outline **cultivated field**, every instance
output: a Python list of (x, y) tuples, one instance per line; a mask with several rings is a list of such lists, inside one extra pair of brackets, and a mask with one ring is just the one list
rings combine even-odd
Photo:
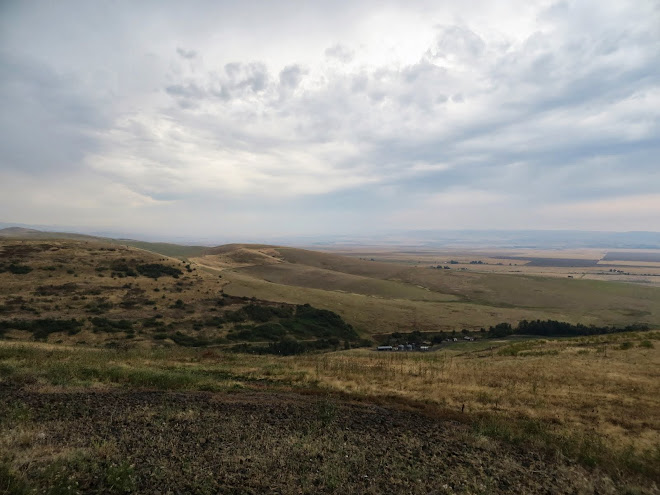
[(366, 249), (362, 248), (343, 249), (336, 246), (329, 253), (362, 259), (413, 266), (436, 265), (445, 265), (452, 261), (457, 263), (448, 265), (453, 269), (487, 273), (504, 273), (551, 277), (559, 277), (624, 282), (660, 287), (660, 250), (646, 250), (564, 249), (545, 250), (541, 249), (418, 249), (402, 250), (391, 248)]

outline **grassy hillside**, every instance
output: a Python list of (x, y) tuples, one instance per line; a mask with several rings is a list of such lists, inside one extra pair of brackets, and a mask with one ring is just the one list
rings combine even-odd
[(378, 297), (360, 294), (278, 284), (265, 281), (240, 272), (224, 272), (223, 278), (228, 284), (225, 288), (226, 292), (236, 296), (254, 295), (255, 297), (296, 304), (308, 302), (314, 306), (335, 311), (364, 334), (372, 334), (405, 330), (416, 328), (426, 331), (487, 327), (494, 322), (506, 321), (512, 323), (525, 319), (545, 319), (553, 317), (554, 313), (536, 309), (504, 308), (495, 308), (483, 305), (458, 302), (454, 303), (428, 302), (416, 300)]
[(460, 299), (456, 296), (442, 293), (411, 284), (350, 274), (326, 269), (322, 269), (296, 264), (281, 263), (281, 264), (258, 265), (238, 269), (237, 272), (242, 273), (274, 283), (278, 284), (320, 289), (330, 291), (339, 291), (378, 297), (427, 301), (455, 301)]
[(232, 245), (209, 249), (144, 244), (138, 247), (95, 239), (48, 239), (0, 239), (0, 492), (17, 493), (367, 493), (608, 493), (653, 494), (660, 481), (660, 332), (656, 330), (567, 338), (477, 333), (478, 341), (444, 342), (429, 352), (383, 351), (361, 347), (367, 335), (397, 340), (408, 338), (391, 332), (457, 330), (540, 319), (622, 326), (641, 321), (659, 327), (660, 290), (648, 287), (579, 280), (415, 267), (263, 245)]
[[(217, 291), (220, 286), (227, 294), (296, 305), (308, 303), (338, 313), (365, 335), (416, 328), (424, 331), (463, 329), (477, 329), (501, 322), (515, 323), (523, 319), (552, 319), (577, 323), (603, 325), (626, 325), (638, 322), (660, 327), (660, 289), (636, 285), (588, 280), (455, 270), (440, 270), (424, 266), (376, 261), (300, 249), (248, 244), (235, 244), (210, 248), (120, 240), (111, 240), (118, 252), (131, 244), (142, 250), (140, 256), (176, 263), (170, 256), (193, 261), (191, 271), (200, 282), (204, 291)], [(164, 253), (167, 258), (157, 257), (144, 251)], [(100, 243), (95, 239), (77, 242)], [(185, 287), (184, 292), (199, 290)], [(79, 253), (74, 250), (70, 262)], [(104, 274), (92, 271), (93, 277)]]
[(200, 246), (188, 246), (170, 243), (150, 242), (127, 239), (117, 239), (95, 236), (62, 232), (49, 232), (23, 228), (11, 227), (10, 228), (0, 229), (0, 240), (69, 240), (87, 242), (99, 242), (125, 246), (130, 246), (171, 257), (182, 258), (186, 258), (200, 255), (208, 248)]
[[(231, 294), (243, 296), (253, 294), (258, 297), (291, 303), (307, 302), (337, 312), (366, 334), (414, 328), (425, 330), (479, 329), (501, 321), (514, 323), (523, 319), (554, 319), (576, 323), (603, 325), (625, 325), (638, 322), (660, 327), (660, 288), (587, 280), (454, 270), (440, 270), (427, 266), (413, 266), (391, 262), (385, 263), (300, 249), (267, 246), (233, 245), (217, 248), (216, 253), (193, 259), (199, 264), (219, 271), (229, 284), (225, 289)], [(240, 253), (240, 261), (232, 260), (233, 253)]]
[(302, 305), (276, 303), (250, 296), (233, 297), (223, 291), (226, 282), (215, 274), (209, 274), (181, 261), (134, 248), (99, 242), (60, 240), (47, 241), (0, 241), (0, 338), (19, 340), (36, 340), (68, 344), (118, 346), (124, 347), (176, 345), (189, 346), (232, 346), (245, 342), (243, 349), (287, 353), (359, 344), (360, 336), (334, 313)]
[(112, 239), (107, 242), (138, 248), (171, 257), (180, 258), (189, 258), (201, 255), (207, 248), (202, 246), (188, 246), (176, 244), (139, 241), (127, 239)]

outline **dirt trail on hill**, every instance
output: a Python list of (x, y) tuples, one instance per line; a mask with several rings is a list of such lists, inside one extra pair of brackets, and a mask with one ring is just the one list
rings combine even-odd
[(122, 391), (42, 392), (3, 387), (0, 391), (0, 424), (5, 442), (17, 428), (24, 433), (21, 442), (6, 446), (13, 453), (9, 464), (32, 487), (40, 489), (52, 482), (53, 472), (75, 484), (81, 493), (96, 493), (126, 490), (136, 493), (470, 493), (617, 493), (612, 480), (562, 460), (548, 458), (542, 453), (502, 444), (473, 434), (468, 426), (454, 421), (434, 419), (418, 413), (394, 408), (346, 401), (338, 398), (290, 393), (242, 391), (224, 394), (196, 392)]

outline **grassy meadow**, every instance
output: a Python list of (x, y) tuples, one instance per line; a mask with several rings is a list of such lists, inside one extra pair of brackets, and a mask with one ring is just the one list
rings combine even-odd
[[(565, 339), (521, 339), (455, 344), (442, 351), (427, 353), (399, 353), (358, 350), (288, 357), (231, 354), (218, 351), (175, 348), (124, 351), (10, 342), (0, 343), (0, 385), (42, 393), (62, 393), (67, 391), (158, 390), (173, 392), (196, 391), (237, 396), (254, 393), (301, 393), (336, 403), (359, 402), (406, 410), (437, 420), (459, 422), (471, 442), (501, 442), (551, 454), (577, 463), (586, 469), (605, 473), (618, 483), (632, 483), (645, 493), (660, 477), (660, 332), (646, 332)], [(12, 468), (20, 470), (22, 452), (32, 441), (18, 434), (29, 429), (30, 419), (20, 420), (27, 412), (18, 407), (3, 411), (12, 427), (4, 429), (0, 443), (5, 452), (13, 453)]]

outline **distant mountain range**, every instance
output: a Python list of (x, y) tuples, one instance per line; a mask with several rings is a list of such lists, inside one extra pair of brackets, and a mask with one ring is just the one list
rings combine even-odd
[(423, 248), (447, 248), (454, 247), (474, 248), (479, 247), (506, 248), (567, 249), (575, 248), (632, 249), (660, 249), (660, 232), (647, 232), (641, 231), (621, 232), (556, 230), (423, 230), (397, 231), (368, 235), (271, 236), (230, 238), (223, 236), (209, 236), (205, 238), (167, 236), (130, 235), (108, 232), (101, 233), (77, 229), (73, 232), (40, 226), (36, 228), (32, 226), (0, 223), (0, 237), (14, 237), (46, 238), (61, 237), (71, 239), (111, 239), (136, 242), (163, 242), (182, 245), (212, 246), (232, 242), (265, 243), (281, 245), (302, 246), (320, 248), (342, 246), (357, 246)]
[[(504, 231), (461, 230), (447, 231), (432, 230), (426, 231), (417, 230), (404, 232), (397, 234), (374, 237), (375, 244), (429, 247), (473, 247), (557, 249), (580, 248), (660, 249), (660, 232), (613, 232), (591, 231), (560, 231), (536, 230), (522, 231), (518, 230)], [(354, 240), (358, 244), (366, 243), (368, 238)]]

